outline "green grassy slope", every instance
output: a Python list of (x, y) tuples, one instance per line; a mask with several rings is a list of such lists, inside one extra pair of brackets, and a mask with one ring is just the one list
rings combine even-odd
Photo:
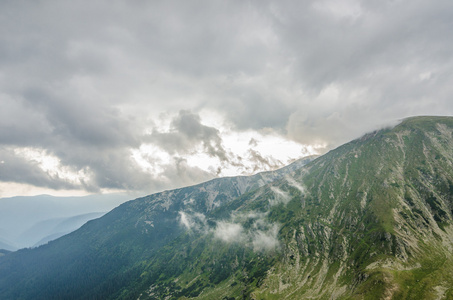
[[(450, 287), (453, 282), (453, 267), (451, 259), (452, 239), (453, 155), (452, 138), (453, 118), (409, 118), (396, 127), (372, 133), (332, 151), (300, 169), (294, 174), (235, 199), (208, 216), (214, 221), (211, 227), (185, 243), (180, 241), (167, 249), (167, 258), (159, 277), (143, 281), (144, 288), (140, 299), (184, 298), (217, 299), (247, 298), (258, 299), (436, 299), (440, 297), (452, 298)], [(226, 223), (231, 227), (238, 226), (242, 230), (233, 241), (225, 241), (215, 235), (220, 225)], [(257, 247), (257, 237), (263, 237), (271, 246), (278, 239), (277, 247)], [(180, 270), (164, 271), (168, 264), (181, 266)], [(174, 252), (175, 247), (182, 247), (184, 254)], [(148, 269), (155, 270), (157, 265), (151, 262)], [(277, 228), (275, 235), (271, 234), (273, 228)]]
[(285, 244), (285, 258), (269, 274), (265, 287), (256, 292), (257, 298), (280, 299), (284, 297), (298, 299), (311, 297), (318, 298), (388, 299), (436, 299), (443, 296), (452, 298), (453, 267), (451, 263), (453, 190), (453, 142), (452, 138), (453, 124), (452, 118), (419, 117), (406, 120), (396, 127), (369, 134), (337, 149), (320, 158), (299, 171), (294, 178), (306, 188), (306, 193), (295, 218), (299, 221), (299, 225), (281, 234)]

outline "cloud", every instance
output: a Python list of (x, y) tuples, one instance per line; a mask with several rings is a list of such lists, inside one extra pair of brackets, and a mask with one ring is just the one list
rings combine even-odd
[(176, 188), (176, 187), (193, 185), (198, 183), (201, 181), (207, 181), (214, 178), (214, 174), (203, 170), (195, 166), (188, 165), (186, 159), (177, 157), (175, 157), (173, 162), (167, 165), (162, 165), (163, 172), (159, 174), (166, 186)]
[[(450, 27), (446, 22), (453, 11), (453, 6), (441, 0), (434, 5), (417, 1), (408, 8), (404, 1), (392, 2), (382, 2), (377, 5), (362, 1), (323, 1), (319, 2), (300, 2), (294, 6), (284, 5), (278, 6), (279, 15), (285, 16), (284, 21), (275, 23), (280, 36), (294, 62), (293, 69), (303, 87), (299, 99), (301, 105), (288, 118), (287, 129), (290, 136), (301, 143), (322, 143), (331, 148), (358, 136), (388, 121), (419, 114), (452, 114), (453, 106), (447, 100), (452, 90), (442, 81), (451, 76), (445, 67), (452, 65), (453, 60), (444, 56), (452, 45), (440, 37), (446, 34)], [(420, 76), (422, 74), (436, 74), (440, 77)], [(434, 106), (434, 102), (444, 108), (443, 112)]]
[(208, 227), (207, 223), (206, 216), (201, 213), (197, 212), (190, 211), (186, 212), (184, 211), (180, 211), (179, 214), (179, 223), (183, 226), (190, 232), (196, 231), (199, 232), (204, 232), (206, 233)]
[[(354, 87), (348, 87), (337, 85), (332, 85), (323, 89), (313, 102), (307, 104), (304, 108), (294, 111), (288, 119), (287, 128), (289, 136), (303, 144), (311, 144), (318, 148), (330, 149), (337, 146), (359, 137), (363, 134), (383, 127), (383, 126), (396, 121), (398, 116), (394, 111), (390, 111), (390, 105), (386, 106), (378, 102), (375, 97), (359, 90), (354, 91)], [(367, 104), (361, 99), (368, 98)]]
[(253, 163), (253, 169), (251, 173), (255, 172), (259, 170), (273, 170), (278, 168), (284, 164), (280, 161), (272, 157), (264, 157), (257, 151), (253, 149), (249, 149), (248, 152), (249, 156), (249, 160)]
[[(46, 174), (33, 166), (33, 162), (4, 153), (0, 160), (14, 162), (18, 167), (2, 173), (1, 181), (11, 180), (51, 188), (77, 188), (90, 190), (117, 189), (156, 191), (170, 187), (173, 180), (180, 183), (196, 183), (221, 173), (236, 165), (238, 172), (271, 168), (286, 160), (267, 155), (250, 144), (253, 151), (239, 158), (224, 141), (226, 132), (200, 118), (201, 111), (212, 111), (223, 117), (230, 130), (238, 134), (253, 131), (263, 134), (270, 132), (286, 140), (291, 140), (323, 152), (389, 122), (413, 115), (453, 115), (452, 44), (450, 38), (453, 4), (447, 1), (384, 1), (378, 3), (356, 0), (220, 2), (203, 1), (196, 4), (179, 1), (126, 2), (101, 0), (94, 4), (84, 1), (23, 3), (16, 1), (0, 2), (0, 27), (4, 29), (0, 39), (0, 144), (4, 149), (23, 148), (38, 149), (58, 158), (62, 167), (77, 173), (90, 168), (85, 186)], [(173, 158), (160, 164), (170, 171), (159, 180), (159, 174), (146, 171), (130, 156), (149, 142)], [(190, 165), (188, 155), (202, 153), (215, 160), (211, 169)], [(164, 129), (156, 125), (162, 112), (172, 116)], [(24, 169), (30, 169), (33, 176), (25, 176)]]
[(14, 150), (8, 149), (0, 148), (0, 155), (1, 159), (0, 170), (0, 179), (5, 182), (27, 183), (36, 186), (46, 187), (57, 190), (62, 189), (73, 189), (77, 188), (78, 184), (70, 182), (62, 178), (58, 174), (54, 174), (42, 168), (39, 162), (35, 161), (31, 162), (25, 158), (17, 155)]
[(186, 154), (196, 152), (199, 145), (202, 147), (204, 152), (213, 157), (217, 157), (221, 161), (228, 161), (228, 155), (222, 144), (222, 140), (219, 131), (215, 128), (203, 125), (199, 116), (189, 111), (181, 110), (177, 116), (172, 120), (169, 132), (160, 132), (156, 129), (153, 130), (152, 134), (147, 137), (149, 141), (161, 147), (162, 149), (171, 154)]
[(286, 192), (282, 190), (277, 187), (273, 186), (270, 187), (270, 188), (274, 195), (274, 197), (269, 199), (269, 203), (271, 206), (280, 204), (281, 203), (285, 204), (286, 205), (291, 199), (290, 195)]
[(232, 223), (220, 221), (221, 222), (218, 222), (216, 227), (214, 231), (214, 236), (219, 239), (223, 241), (228, 243), (237, 242), (241, 242), (246, 238), (244, 232), (242, 225), (236, 223)]
[[(235, 214), (231, 216), (231, 220), (225, 220), (217, 221), (214, 227), (209, 226), (205, 215), (191, 210), (187, 211), (180, 211), (178, 219), (180, 224), (190, 232), (198, 232), (206, 234), (213, 233), (214, 237), (226, 243), (238, 243), (251, 248), (255, 251), (272, 251), (279, 248), (278, 234), (279, 226), (276, 224), (270, 224), (265, 219), (267, 213), (261, 213), (251, 212), (244, 214)], [(250, 228), (245, 229), (241, 222), (252, 220)]]
[(277, 225), (274, 225), (266, 231), (263, 231), (259, 230), (253, 233), (252, 242), (253, 247), (255, 251), (271, 251), (279, 248), (279, 242), (277, 237), (279, 228)]
[[(179, 212), (178, 222), (189, 232), (196, 232), (204, 234), (212, 233), (215, 238), (225, 243), (238, 243), (246, 247), (253, 248), (254, 251), (272, 251), (278, 249), (280, 246), (278, 239), (279, 224), (269, 223), (266, 219), (268, 212), (263, 213), (261, 212), (233, 213), (229, 219), (217, 221), (214, 226), (210, 226), (204, 214), (189, 209), (189, 210)], [(248, 224), (246, 227), (244, 224)]]
[(246, 232), (241, 224), (222, 221), (219, 221), (214, 231), (214, 236), (226, 243), (240, 243), (252, 247), (256, 251), (272, 251), (279, 248), (278, 234), (279, 226), (275, 224), (271, 225), (262, 222), (261, 226), (268, 227), (264, 230), (258, 230), (256, 224)]
[(291, 176), (287, 175), (285, 178), (286, 182), (292, 187), (296, 188), (298, 190), (303, 194), (305, 194), (305, 190), (304, 187)]
[[(216, 226), (213, 230), (215, 237), (227, 243), (239, 243), (247, 247), (251, 247), (255, 251), (272, 251), (278, 249), (280, 245), (278, 239), (279, 225), (267, 222), (266, 217), (268, 213), (264, 213), (251, 211), (251, 212), (235, 214), (231, 215), (231, 220), (227, 221), (221, 221), (217, 222)], [(243, 223), (249, 223), (246, 229), (243, 224)]]
[(190, 217), (184, 212), (179, 212), (180, 218), (180, 220), (179, 218), (181, 224), (187, 228), (185, 229), (191, 230), (193, 226), (193, 222), (192, 222)]

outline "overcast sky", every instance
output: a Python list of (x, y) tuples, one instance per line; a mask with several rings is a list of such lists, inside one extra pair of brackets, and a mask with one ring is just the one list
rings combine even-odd
[(324, 152), (367, 132), (412, 115), (453, 115), (453, 109), (453, 2), (449, 0), (423, 0), (361, 1), (349, 0), (275, 1), (21, 1), (0, 0), (0, 197), (29, 194), (77, 194), (125, 191), (148, 193), (197, 183), (218, 176), (245, 174), (277, 168), (305, 155)]

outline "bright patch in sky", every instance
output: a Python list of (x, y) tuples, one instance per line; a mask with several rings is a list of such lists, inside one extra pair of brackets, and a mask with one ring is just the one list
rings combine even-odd
[(164, 172), (164, 166), (171, 163), (171, 157), (168, 153), (163, 151), (157, 147), (151, 144), (142, 144), (139, 149), (132, 149), (132, 157), (136, 162), (142, 169), (144, 171), (151, 174), (151, 175), (155, 175)]
[(77, 185), (80, 184), (80, 180), (89, 180), (89, 168), (84, 169), (76, 171), (72, 170), (70, 167), (61, 165), (59, 158), (53, 155), (49, 154), (43, 149), (34, 148), (29, 147), (17, 148), (13, 150), (18, 157), (22, 157), (27, 160), (35, 164), (44, 172), (48, 174), (48, 176), (58, 178)]
[[(243, 131), (236, 131), (232, 129), (221, 115), (215, 112), (205, 110), (200, 113), (200, 126), (217, 129), (223, 147), (229, 155), (229, 160), (225, 161), (218, 157), (205, 152), (201, 144), (196, 146), (186, 153), (171, 155), (158, 146), (151, 144), (142, 144), (139, 149), (132, 150), (132, 156), (136, 163), (146, 172), (155, 177), (165, 172), (165, 168), (176, 158), (181, 158), (185, 160), (188, 167), (198, 168), (215, 176), (251, 175), (260, 171), (272, 170), (284, 166), (301, 157), (317, 154), (316, 146), (310, 145), (302, 145), (298, 143), (284, 138), (280, 135), (273, 133), (270, 129), (263, 133), (251, 130)], [(161, 133), (172, 134), (171, 121), (177, 115), (166, 114), (161, 116), (160, 121), (154, 127)], [(151, 134), (153, 130), (146, 131)]]

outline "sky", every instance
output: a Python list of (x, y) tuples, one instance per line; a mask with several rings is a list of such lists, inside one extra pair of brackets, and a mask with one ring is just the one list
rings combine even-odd
[(0, 197), (41, 194), (62, 195), (79, 195), (118, 192), (145, 194), (195, 184), (220, 176), (245, 175), (278, 168), (304, 156), (323, 153), (366, 133), (415, 115), (453, 115), (453, 38), (453, 2), (449, 0), (422, 1), (418, 0), (364, 1), (353, 0), (281, 1), (121, 1), (115, 0), (84, 1), (16, 1), (0, 0)]

